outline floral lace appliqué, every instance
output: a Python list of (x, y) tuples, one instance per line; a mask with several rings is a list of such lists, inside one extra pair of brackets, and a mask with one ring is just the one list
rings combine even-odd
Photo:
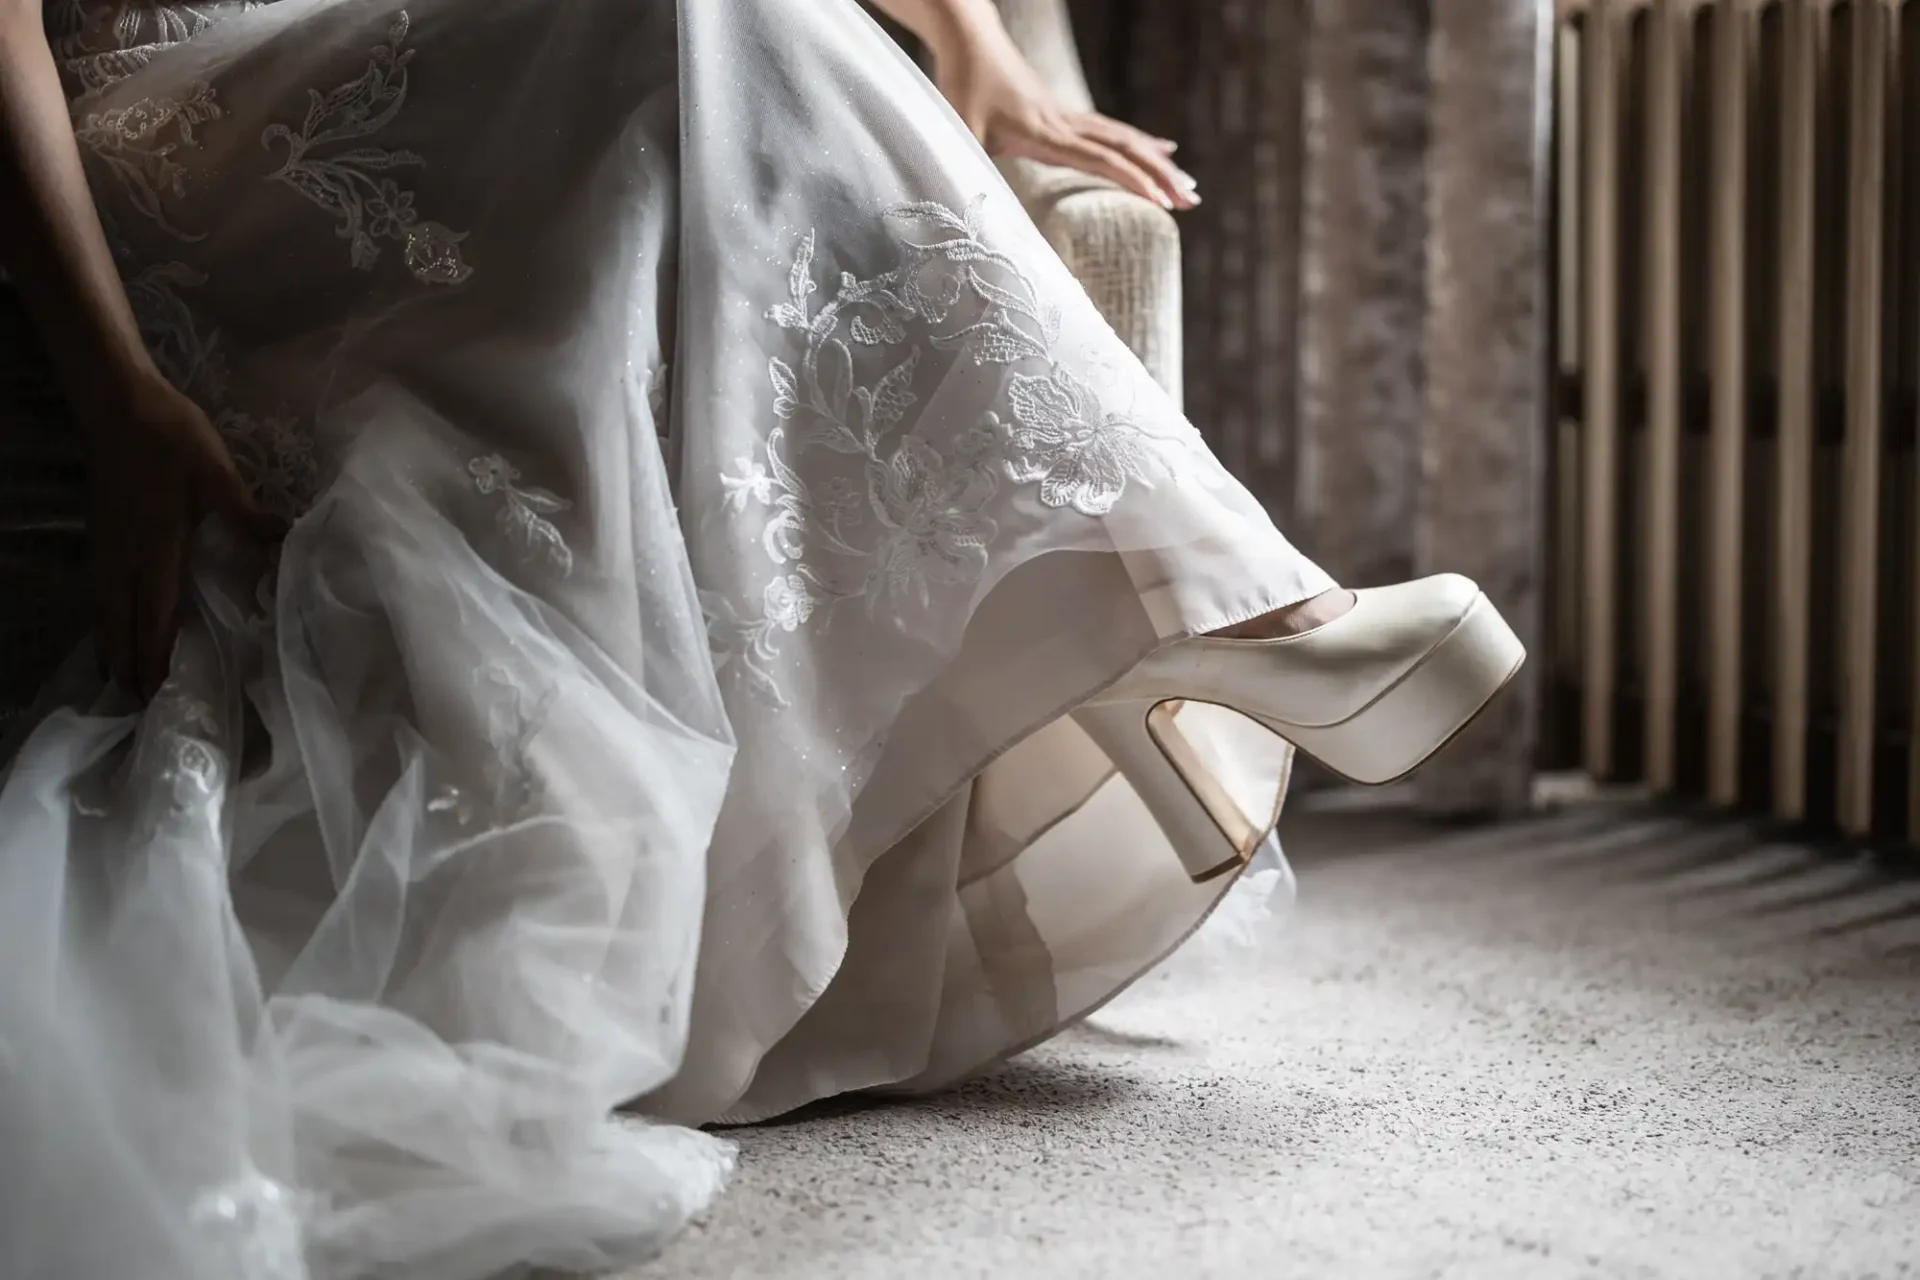
[[(214, 707), (186, 690), (177, 679), (168, 679), (156, 693), (145, 714), (135, 740), (135, 778), (154, 778), (158, 793), (142, 793), (134, 799), (155, 832), (178, 834), (209, 829), (217, 824), (226, 782), (227, 757)], [(72, 799), (75, 812), (84, 817), (107, 817), (115, 807), (111, 796), (98, 798), (76, 792)]]
[[(707, 591), (701, 597), (716, 661), (769, 701), (785, 705), (774, 670), (782, 636), (825, 621), (842, 602), (861, 599), (868, 608), (926, 608), (941, 587), (963, 587), (981, 580), (1000, 527), (989, 511), (1003, 480), (1034, 488), (1040, 505), (1096, 518), (1110, 513), (1132, 483), (1145, 483), (1166, 448), (1192, 449), (1192, 433), (1160, 435), (1103, 406), (1097, 393), (1054, 354), (1063, 320), (1014, 261), (981, 238), (979, 200), (961, 214), (933, 201), (898, 206), (885, 214), (900, 256), (894, 269), (865, 280), (843, 272), (828, 299), (817, 301), (814, 234), (804, 236), (789, 267), (787, 297), (767, 317), (805, 342), (796, 364), (777, 354), (767, 363), (775, 424), (758, 455), (741, 457), (721, 478), (725, 510), (737, 517), (764, 508), (760, 538), (777, 571), (755, 608)], [(932, 351), (1008, 371), (1004, 403), (961, 431), (931, 433), (910, 422), (921, 399), (915, 386)]]
[(467, 468), (477, 490), (484, 495), (499, 495), (502, 503), (495, 519), (502, 533), (519, 546), (528, 558), (545, 559), (564, 577), (572, 571), (573, 555), (558, 527), (546, 516), (570, 510), (571, 503), (544, 489), (521, 485), (521, 471), (501, 455), (491, 454), (474, 459)]
[(183, 196), (187, 170), (176, 157), (183, 151), (198, 146), (196, 128), (223, 115), (211, 85), (200, 82), (179, 98), (147, 98), (128, 106), (86, 115), (75, 129), (77, 139), (105, 164), (137, 211), (167, 233), (186, 242), (202, 240), (205, 233), (189, 233), (174, 224), (163, 207), (163, 195)]
[(1014, 375), (1008, 390), (1015, 422), (1009, 433), (1012, 448), (1005, 463), (1008, 476), (1018, 483), (1038, 484), (1042, 503), (1053, 508), (1069, 508), (1093, 518), (1109, 514), (1132, 478), (1144, 474), (1150, 464), (1150, 440), (1130, 418), (1104, 410), (1092, 390), (1057, 364), (1046, 376)]
[(52, 49), (71, 85), (82, 95), (93, 96), (145, 67), (159, 52), (197, 36), (225, 16), (258, 8), (268, 0), (229, 0), (219, 5), (131, 0), (51, 0), (44, 8), (45, 29)]
[(434, 284), (459, 284), (473, 274), (459, 247), (466, 237), (436, 222), (421, 220), (414, 207), (415, 194), (382, 174), (396, 169), (421, 167), (424, 159), (409, 151), (366, 146), (337, 149), (336, 144), (359, 141), (377, 134), (395, 119), (407, 100), (407, 68), (415, 51), (402, 47), (410, 29), (410, 18), (402, 11), (389, 29), (386, 43), (376, 46), (362, 75), (325, 93), (310, 90), (307, 113), (297, 130), (282, 123), (269, 126), (262, 135), (262, 145), (285, 144), (287, 161), (269, 177), (294, 189), (338, 219), (338, 235), (350, 243), (350, 261), (356, 269), (369, 270), (380, 255), (379, 240), (398, 242), (408, 269), (417, 279)]

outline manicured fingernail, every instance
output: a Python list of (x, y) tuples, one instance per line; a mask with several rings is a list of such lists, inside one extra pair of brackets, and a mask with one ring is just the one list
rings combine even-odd
[(1160, 138), (1155, 140), (1159, 146), (1169, 153), (1176, 151), (1179, 144), (1173, 140), (1164, 138)]
[(1197, 189), (1197, 180), (1183, 170), (1175, 169), (1174, 174), (1177, 182), (1182, 189), (1189, 193)]

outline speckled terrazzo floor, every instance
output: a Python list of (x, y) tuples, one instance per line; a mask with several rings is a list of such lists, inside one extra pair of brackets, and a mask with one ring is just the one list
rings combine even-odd
[(1866, 862), (1767, 842), (1751, 831), (1620, 809), (1561, 813), (1490, 832), (1434, 832), (1390, 813), (1295, 807), (1283, 834), (1300, 876), (1300, 903), (1268, 946), (1228, 973), (1201, 965), (1151, 981), (1097, 1022), (949, 1097), (907, 1105), (833, 1110), (744, 1134), (737, 1186), (711, 1216), (633, 1280), (886, 1280), (976, 1277), (1527, 1277), (1920, 1277), (1920, 882), (1890, 878)]

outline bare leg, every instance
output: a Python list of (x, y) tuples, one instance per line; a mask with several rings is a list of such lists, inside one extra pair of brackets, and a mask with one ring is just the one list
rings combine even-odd
[(1343, 615), (1354, 606), (1353, 592), (1336, 587), (1304, 601), (1208, 634), (1221, 638), (1255, 640), (1275, 639), (1302, 634), (1324, 625)]

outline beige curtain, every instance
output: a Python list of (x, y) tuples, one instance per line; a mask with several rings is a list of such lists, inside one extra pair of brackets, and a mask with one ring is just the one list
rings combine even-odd
[[(1416, 565), (1421, 569), (1453, 568), (1477, 577), (1507, 612), (1535, 652), (1541, 649), (1545, 556), (1544, 468), (1548, 423), (1545, 197), (1552, 9), (1549, 0), (1432, 0), (1432, 145), (1430, 151), (1426, 421), (1421, 454)], [(1513, 811), (1529, 805), (1539, 717), (1538, 677), (1545, 663), (1535, 662), (1525, 678), (1420, 779), (1423, 803), (1440, 811)]]
[(1074, 19), (1083, 57), (1103, 107), (1152, 131), (1180, 140), (1177, 160), (1200, 180), (1205, 203), (1181, 217), (1185, 315), (1185, 406), (1224, 461), (1289, 529), (1295, 527), (1299, 444), (1302, 182), (1306, 132), (1301, 125), (1308, 18), (1301, 0), (1074, 0)]
[[(1187, 309), (1186, 405), (1222, 455), (1304, 548), (1346, 581), (1362, 586), (1444, 568), (1477, 576), (1530, 640), (1539, 614), (1545, 335), (1542, 269), (1547, 0), (1075, 0), (1075, 17), (1098, 96), (1109, 110), (1181, 140), (1180, 159), (1199, 178), (1205, 204), (1183, 219)], [(1531, 795), (1537, 698), (1526, 678), (1420, 779), (1421, 804), (1439, 813), (1502, 813), (1526, 807)]]

